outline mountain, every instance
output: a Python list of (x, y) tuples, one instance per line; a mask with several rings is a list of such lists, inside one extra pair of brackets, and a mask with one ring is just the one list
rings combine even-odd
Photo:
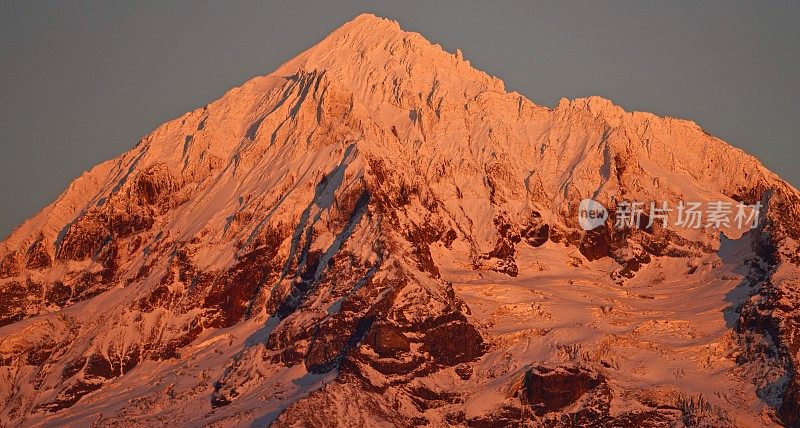
[[(385, 19), (362, 14), (267, 76), (256, 77), (210, 104), (163, 124), (127, 152), (82, 174), (57, 200), (13, 231), (0, 248), (0, 426), (258, 425), (291, 426), (494, 426), (520, 422), (535, 426), (723, 426), (800, 424), (800, 254), (800, 193), (748, 155), (711, 136), (691, 121), (627, 111), (600, 97), (561, 101), (555, 108), (540, 107), (469, 64), (460, 51), (452, 54)], [(623, 201), (722, 201), (764, 205), (756, 228), (625, 228), (615, 225), (616, 203)], [(584, 232), (578, 221), (580, 201), (590, 198), (612, 210), (601, 227)]]

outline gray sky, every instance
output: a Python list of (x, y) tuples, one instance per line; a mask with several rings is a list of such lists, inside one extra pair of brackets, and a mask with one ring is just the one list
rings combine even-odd
[(505, 80), (507, 90), (516, 90), (539, 104), (554, 106), (561, 97), (604, 96), (627, 109), (693, 119), (709, 132), (761, 159), (771, 169), (796, 186), (800, 185), (800, 2), (699, 2), (693, 5), (674, 2), (467, 2), (463, 1), (405, 2), (318, 1), (312, 2), (197, 1), (185, 2), (16, 1), (0, 5), (0, 237), (58, 197), (70, 181), (95, 164), (126, 151), (159, 124), (209, 102), (253, 76), (267, 74), (357, 14), (367, 11), (399, 21), (404, 29), (416, 31), (452, 52), (459, 47), (474, 66)]

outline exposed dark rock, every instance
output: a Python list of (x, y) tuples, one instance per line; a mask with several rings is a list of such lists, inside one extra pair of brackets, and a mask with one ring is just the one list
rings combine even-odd
[(452, 247), (453, 242), (457, 239), (458, 236), (455, 230), (451, 229), (450, 228), (441, 238), (442, 242), (446, 248), (451, 249)]
[(532, 407), (535, 413), (539, 415), (557, 411), (575, 402), (588, 392), (605, 384), (605, 380), (602, 375), (588, 370), (576, 367), (563, 367), (549, 368), (541, 366), (537, 366), (526, 371), (523, 382), (521, 398), (524, 403)]
[(155, 360), (180, 359), (180, 349), (192, 343), (202, 332), (204, 327), (199, 319), (195, 318), (190, 324), (185, 327), (183, 331), (178, 334), (175, 338), (171, 339), (154, 350), (147, 356), (150, 359)]
[(472, 367), (466, 364), (461, 364), (463, 365), (456, 366), (454, 370), (455, 370), (456, 374), (463, 380), (468, 380), (472, 377), (473, 373), (473, 371)]
[(522, 421), (530, 421), (532, 416), (529, 409), (511, 406), (502, 406), (501, 408), (489, 414), (467, 420), (467, 426), (475, 428), (513, 427), (520, 426), (524, 426)]
[(736, 328), (742, 333), (750, 331), (768, 335), (777, 345), (777, 353), (770, 348), (765, 348), (761, 351), (766, 358), (784, 360), (788, 376), (786, 389), (783, 394), (782, 401), (776, 409), (781, 422), (788, 426), (795, 426), (800, 423), (800, 381), (797, 374), (798, 360), (796, 356), (800, 345), (800, 317), (796, 315), (800, 309), (800, 304), (797, 299), (793, 297), (796, 285), (788, 281), (777, 284), (767, 281), (763, 284), (763, 291), (755, 298), (750, 300), (742, 307)]
[(635, 427), (662, 428), (670, 428), (678, 426), (679, 415), (677, 411), (661, 410), (650, 410), (638, 412), (627, 412), (614, 416), (610, 414), (608, 406), (604, 403), (599, 408), (587, 406), (573, 413), (563, 414), (556, 414), (552, 417), (545, 418), (538, 424), (543, 427), (554, 428), (589, 427), (616, 427), (620, 428)]
[(78, 373), (85, 365), (87, 361), (86, 357), (82, 357), (70, 361), (65, 364), (62, 370), (61, 375), (62, 380), (66, 380), (71, 377)]
[(425, 386), (419, 385), (409, 388), (410, 397), (419, 411), (423, 412), (430, 409), (441, 407), (448, 404), (456, 404), (464, 401), (460, 394), (451, 392), (441, 391), (435, 391)]
[(53, 304), (58, 306), (62, 306), (66, 305), (72, 295), (72, 289), (60, 281), (56, 281), (46, 290), (44, 298), (46, 304)]
[(149, 230), (153, 227), (155, 215), (152, 210), (138, 206), (132, 206), (128, 205), (125, 210), (113, 210), (109, 207), (109, 211), (103, 213), (103, 219), (107, 222), (109, 233), (116, 239), (126, 238), (141, 232)]
[(413, 226), (407, 232), (406, 237), (408, 241), (412, 246), (412, 254), (420, 270), (429, 274), (435, 278), (440, 278), (440, 273), (438, 267), (435, 263), (431, 254), (429, 245), (439, 240), (441, 232), (431, 227), (423, 227)]
[(10, 324), (28, 317), (27, 309), (29, 304), (36, 303), (36, 298), (41, 295), (41, 284), (26, 280), (24, 284), (17, 281), (10, 281), (0, 287), (0, 326)]
[(495, 248), (484, 257), (484, 259), (497, 259), (499, 262), (494, 270), (505, 274), (511, 277), (517, 277), (519, 270), (516, 264), (515, 256), (516, 252), (513, 243), (501, 236), (496, 243)]
[(330, 319), (325, 323), (320, 325), (310, 345), (305, 358), (305, 363), (308, 371), (312, 373), (325, 373), (336, 367), (348, 352), (359, 344), (366, 334), (374, 320), (373, 318), (364, 318), (357, 321), (347, 321), (340, 319)]
[(70, 407), (77, 403), (82, 397), (102, 387), (102, 383), (90, 383), (79, 380), (68, 386), (59, 394), (57, 399), (41, 406), (42, 409), (49, 412), (56, 412)]
[(19, 275), (21, 271), (19, 264), (18, 257), (18, 253), (15, 251), (11, 251), (6, 253), (0, 261), (0, 278), (5, 278), (14, 277)]
[(93, 256), (107, 241), (111, 239), (111, 232), (107, 229), (105, 220), (100, 213), (91, 212), (82, 216), (70, 225), (57, 250), (57, 259), (62, 260), (83, 260)]
[(35, 366), (43, 366), (54, 352), (55, 343), (47, 342), (46, 343), (42, 343), (31, 349), (28, 352), (26, 359), (27, 364)]
[(305, 356), (304, 350), (297, 349), (296, 347), (286, 347), (276, 354), (270, 359), (271, 363), (276, 364), (281, 364), (288, 367), (293, 366), (300, 363), (304, 360)]
[(180, 187), (175, 178), (171, 175), (167, 166), (163, 164), (156, 164), (152, 166), (136, 175), (131, 184), (131, 193), (137, 197), (144, 205), (152, 205), (163, 204), (170, 194), (174, 192)]
[(366, 363), (374, 369), (385, 375), (393, 375), (400, 376), (414, 373), (426, 364), (426, 360), (422, 356), (416, 355), (412, 355), (412, 357), (407, 361), (379, 358), (381, 359), (371, 359), (364, 361)]
[(26, 269), (35, 270), (39, 270), (49, 268), (52, 263), (52, 259), (45, 246), (43, 234), (40, 234), (39, 237), (29, 248), (26, 255)]
[(485, 350), (482, 337), (475, 327), (462, 318), (435, 327), (425, 332), (424, 343), (422, 349), (428, 352), (436, 362), (444, 365), (451, 366), (471, 361), (483, 354)]
[(585, 231), (580, 242), (579, 251), (590, 261), (592, 261), (600, 259), (609, 255), (611, 251), (611, 238), (608, 228), (604, 225), (589, 231)]
[(793, 374), (793, 378), (785, 390), (781, 404), (778, 410), (778, 415), (783, 423), (784, 423), (788, 426), (798, 426), (800, 423), (800, 382), (797, 377), (797, 374)]
[(246, 316), (253, 300), (262, 286), (276, 279), (280, 268), (279, 263), (276, 259), (278, 248), (277, 243), (281, 241), (281, 233), (274, 229), (268, 229), (265, 235), (267, 243), (253, 250), (241, 257), (238, 263), (220, 275), (195, 277), (192, 281), (208, 284), (197, 288), (205, 293), (202, 303), (202, 307), (216, 310), (217, 316), (210, 327), (228, 327), (239, 321)]
[(371, 347), (382, 357), (391, 357), (396, 358), (405, 352), (409, 351), (411, 341), (406, 337), (398, 326), (387, 322), (380, 322), (374, 324), (365, 338), (365, 343)]
[(212, 394), (211, 401), (211, 406), (214, 408), (225, 406), (231, 403), (231, 402), (227, 397), (220, 395), (216, 394)]
[(545, 223), (530, 225), (521, 230), (521, 235), (524, 241), (529, 245), (533, 247), (538, 247), (547, 242), (550, 237), (550, 229), (549, 225)]
[[(488, 260), (494, 263), (488, 267), (498, 272), (514, 277), (518, 276), (519, 270), (515, 258), (516, 252), (515, 245), (521, 241), (520, 235), (516, 233), (514, 228), (502, 215), (494, 218), (494, 224), (497, 231), (498, 235), (494, 248), (488, 253), (480, 256), (480, 260)], [(477, 261), (475, 261), (476, 266), (482, 265)]]
[(113, 370), (111, 363), (102, 356), (98, 354), (91, 354), (87, 360), (84, 369), (84, 376), (90, 378), (94, 378), (111, 379), (117, 375)]
[(652, 259), (648, 253), (643, 251), (633, 251), (631, 252), (627, 252), (623, 255), (614, 254), (614, 257), (617, 262), (622, 265), (622, 269), (612, 275), (615, 278), (632, 278), (635, 274), (635, 272), (639, 271), (643, 265), (650, 263)]

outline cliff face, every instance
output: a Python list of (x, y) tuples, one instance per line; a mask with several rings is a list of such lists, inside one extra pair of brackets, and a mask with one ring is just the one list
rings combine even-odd
[[(162, 125), (128, 152), (83, 174), (52, 204), (15, 230), (0, 247), (0, 411), (8, 424), (253, 424), (445, 424), (490, 425), (523, 418), (532, 424), (559, 426), (582, 421), (635, 425), (797, 423), (800, 419), (798, 255), (800, 194), (746, 154), (713, 137), (689, 121), (628, 112), (600, 97), (563, 101), (554, 109), (538, 106), (453, 55), (388, 20), (362, 14), (268, 76), (252, 79), (209, 105)], [(587, 233), (578, 226), (578, 203), (588, 197), (612, 207), (619, 201), (743, 201), (766, 206), (757, 229), (620, 229), (611, 220)]]

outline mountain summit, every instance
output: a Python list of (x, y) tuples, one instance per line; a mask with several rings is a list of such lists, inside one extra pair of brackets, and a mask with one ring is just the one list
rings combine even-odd
[[(709, 135), (693, 122), (625, 110), (600, 97), (561, 101), (555, 108), (539, 106), (517, 93), (507, 93), (501, 81), (471, 67), (459, 50), (453, 55), (391, 21), (366, 14), (359, 16), (269, 75), (254, 78), (210, 104), (163, 124), (125, 153), (84, 173), (54, 202), (16, 229), (0, 246), (0, 413), (8, 425), (100, 425), (333, 426), (418, 425), (647, 426), (800, 424), (799, 295), (800, 193), (746, 154)], [(692, 201), (764, 206), (754, 230), (704, 224), (691, 230), (659, 226), (624, 228), (615, 223), (621, 201), (663, 202), (673, 207)], [(578, 209), (586, 198), (609, 209), (609, 218), (594, 230), (581, 229)], [(679, 212), (666, 215), (672, 225)]]

